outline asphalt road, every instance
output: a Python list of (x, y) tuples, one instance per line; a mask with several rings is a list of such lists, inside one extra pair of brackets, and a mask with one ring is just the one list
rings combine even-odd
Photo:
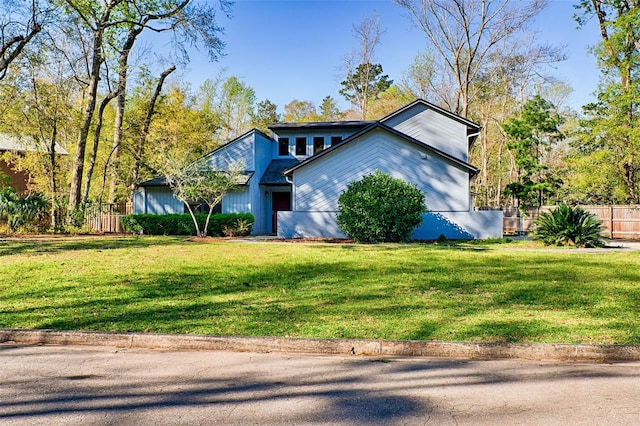
[(515, 360), (473, 361), (413, 357), (383, 358), (204, 351), (169, 351), (118, 349), (106, 347), (54, 346), (21, 346), (0, 344), (0, 425), (54, 425), (58, 424), (113, 425), (187, 424), (192, 425), (369, 425), (374, 424), (397, 425), (494, 425), (498, 424), (519, 425), (640, 425), (640, 363), (595, 364), (521, 361)]

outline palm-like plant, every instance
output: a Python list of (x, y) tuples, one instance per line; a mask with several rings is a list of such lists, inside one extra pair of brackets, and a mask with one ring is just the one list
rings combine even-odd
[(48, 202), (44, 196), (40, 194), (32, 194), (22, 197), (11, 187), (5, 187), (0, 190), (0, 219), (5, 219), (11, 232), (16, 232), (21, 228), (30, 225), (37, 228), (39, 223), (47, 212)]
[(600, 238), (600, 234), (602, 227), (598, 217), (577, 206), (570, 206), (564, 203), (557, 206), (553, 211), (541, 213), (539, 217), (535, 220), (536, 229), (533, 234), (535, 238), (542, 239), (545, 245), (563, 245), (570, 244), (580, 247), (600, 247), (604, 245)]

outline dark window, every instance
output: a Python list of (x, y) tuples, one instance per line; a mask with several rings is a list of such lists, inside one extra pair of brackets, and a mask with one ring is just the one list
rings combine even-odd
[(319, 153), (320, 152), (324, 149), (324, 138), (325, 137), (322, 136), (318, 137), (314, 137), (313, 140), (313, 151), (314, 155)]
[(306, 137), (297, 137), (296, 139), (295, 154), (297, 156), (305, 156), (307, 153), (307, 146), (306, 148), (307, 141)]
[(289, 154), (289, 138), (285, 137), (283, 137), (278, 139), (278, 155), (281, 156), (288, 156)]
[(331, 139), (331, 146), (333, 146), (338, 143), (342, 141), (342, 136), (332, 136)]

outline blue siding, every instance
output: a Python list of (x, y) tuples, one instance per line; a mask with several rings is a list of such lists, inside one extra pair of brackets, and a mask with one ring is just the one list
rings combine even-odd
[(181, 201), (174, 197), (169, 187), (148, 187), (137, 191), (134, 197), (134, 212), (138, 214), (167, 214), (184, 213), (184, 205)]
[(468, 162), (468, 152), (467, 125), (456, 121), (422, 104), (418, 104), (412, 108), (387, 120), (385, 124), (411, 137), (436, 148), (464, 162)]
[(255, 171), (254, 150), (254, 133), (250, 133), (242, 138), (229, 143), (204, 158), (207, 165), (208, 165), (214, 170), (228, 170), (230, 164), (236, 161), (243, 161), (245, 166), (245, 170), (251, 171)]
[(248, 187), (240, 191), (232, 192), (226, 195), (225, 196), (222, 201), (222, 213), (244, 213), (251, 212), (251, 195)]
[(382, 130), (376, 130), (339, 148), (294, 172), (294, 211), (338, 211), (337, 200), (348, 184), (378, 170), (416, 185), (425, 193), (427, 207), (432, 211), (469, 211), (469, 179), (467, 170), (429, 151), (416, 146)]
[(255, 133), (255, 173), (251, 180), (249, 189), (251, 194), (251, 211), (255, 219), (253, 230), (253, 234), (263, 234), (271, 232), (271, 214), (270, 199), (264, 196), (265, 189), (259, 185), (260, 178), (263, 176), (268, 166), (277, 153), (277, 143), (270, 139), (265, 138), (259, 133)]
[(227, 170), (231, 163), (239, 160), (244, 162), (246, 170), (254, 173), (243, 190), (226, 195), (222, 202), (222, 211), (226, 213), (232, 213), (249, 212), (253, 214), (255, 219), (253, 233), (260, 234), (269, 232), (270, 224), (270, 208), (259, 182), (275, 153), (273, 141), (257, 132), (250, 132), (245, 136), (230, 143), (204, 158), (206, 162), (213, 170)]

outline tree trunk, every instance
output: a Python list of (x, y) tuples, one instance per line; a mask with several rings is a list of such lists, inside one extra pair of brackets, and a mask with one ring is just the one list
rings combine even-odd
[[(122, 129), (125, 113), (126, 95), (126, 90), (128, 75), (128, 61), (131, 50), (137, 37), (145, 28), (141, 25), (129, 27), (128, 36), (120, 53), (119, 64), (119, 71), (117, 93), (117, 106), (115, 114), (114, 132), (112, 149), (113, 161), (111, 169), (110, 180), (109, 203), (116, 203), (116, 194), (118, 175), (120, 153), (119, 149), (122, 139)], [(149, 19), (145, 19), (144, 22)]]
[(139, 177), (139, 172), (144, 152), (146, 141), (155, 107), (155, 105), (160, 94), (165, 80), (172, 72), (176, 70), (176, 66), (171, 66), (162, 73), (158, 81), (154, 94), (152, 95), (142, 131), (137, 146), (134, 151), (135, 162), (133, 172), (133, 178), (131, 184), (129, 198), (133, 200), (133, 194), (138, 183)]
[(83, 205), (88, 202), (89, 195), (93, 171), (96, 161), (103, 120), (104, 111), (109, 102), (116, 96), (116, 92), (110, 92), (102, 101), (99, 108), (96, 126), (94, 134), (94, 138), (90, 160), (86, 175), (84, 189), (84, 194), (82, 200)]
[(191, 216), (194, 223), (197, 238), (202, 236), (200, 231), (198, 223), (196, 219), (195, 214), (192, 209), (188, 202), (184, 201), (184, 203), (188, 210)]
[(76, 151), (73, 163), (68, 208), (68, 213), (75, 211), (79, 207), (81, 199), (81, 191), (85, 157), (86, 145), (92, 120), (95, 110), (97, 94), (101, 68), (103, 61), (102, 51), (104, 39), (104, 34), (113, 8), (121, 2), (118, 1), (107, 2), (101, 18), (93, 32), (92, 57), (89, 82), (87, 93), (87, 103), (85, 107), (82, 119), (78, 138), (76, 146)]
[(50, 177), (51, 200), (51, 204), (50, 217), (52, 229), (55, 230), (57, 226), (57, 201), (56, 164), (56, 154), (55, 150), (57, 137), (57, 125), (54, 120), (51, 139), (49, 147), (49, 161), (51, 166)]

